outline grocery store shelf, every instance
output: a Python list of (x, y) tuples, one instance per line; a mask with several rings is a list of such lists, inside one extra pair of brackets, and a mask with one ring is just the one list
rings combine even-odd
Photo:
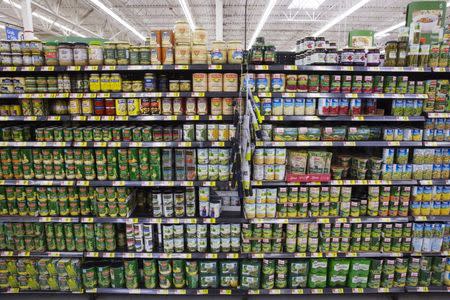
[(54, 251), (46, 252), (41, 252), (19, 251), (1, 251), (0, 253), (0, 257), (60, 257), (75, 258), (79, 258), (84, 257), (84, 253), (82, 252), (52, 252)]
[(11, 186), (73, 186), (77, 183), (76, 182), (75, 180), (0, 180), (0, 185)]
[(237, 253), (154, 253), (142, 253), (120, 252), (85, 252), (83, 257), (94, 258), (128, 258), (165, 259), (229, 259), (246, 258), (248, 255)]
[(397, 181), (389, 180), (332, 180), (327, 182), (297, 182), (275, 181), (251, 181), (252, 186), (305, 186), (328, 185), (333, 186), (348, 185), (352, 186), (361, 185), (415, 185), (419, 182), (416, 180), (395, 180)]
[(422, 185), (450, 185), (450, 180), (440, 179), (435, 179), (433, 180), (419, 180), (419, 184)]
[(224, 187), (229, 185), (229, 181), (112, 181), (90, 180), (77, 180), (79, 181), (71, 180), (0, 180), (0, 185), (11, 186), (82, 186), (115, 186), (138, 187), (143, 187), (162, 186), (160, 187), (175, 186), (183, 187), (190, 186), (217, 186)]
[(450, 67), (434, 67), (432, 68), (433, 72), (450, 72)]
[(0, 116), (0, 121), (233, 121), (233, 116), (228, 115), (224, 116), (218, 115), (197, 115), (193, 116), (179, 115), (151, 115), (129, 116), (76, 116), (63, 115), (59, 116)]
[(92, 71), (133, 71), (138, 70), (147, 71), (156, 71), (161, 70), (165, 71), (184, 70), (206, 71), (210, 70), (239, 71), (241, 70), (241, 64), (225, 64), (221, 65), (213, 64), (193, 64), (191, 65), (114, 65), (92, 66), (47, 66), (37, 67), (33, 66), (13, 67), (0, 67), (0, 71), (9, 72), (54, 72), (69, 71), (73, 72)]
[[(249, 65), (248, 68), (249, 71), (327, 71), (334, 72), (332, 71), (343, 72), (341, 71), (347, 72), (351, 71), (360, 72), (392, 72), (403, 73), (430, 72), (433, 70), (430, 68), (414, 67), (375, 67), (353, 66), (339, 66), (335, 65), (323, 66), (306, 66), (286, 65), (282, 65), (277, 64), (273, 65)], [(437, 72), (437, 68), (434, 68), (433, 71)], [(439, 72), (445, 72), (445, 70), (440, 70)]]
[(445, 141), (447, 142), (425, 142), (423, 143), (425, 147), (450, 147), (450, 141)]
[(17, 142), (7, 141), (4, 141), (0, 142), (0, 147), (71, 147), (73, 143), (69, 142), (43, 142), (29, 141)]
[[(256, 144), (257, 147), (388, 147), (419, 147), (423, 145), (423, 142), (400, 141), (392, 141), (394, 142), (386, 141), (292, 141), (282, 142), (272, 141), (268, 142), (264, 141), (257, 141)], [(450, 145), (450, 141), (448, 144)]]
[(80, 220), (81, 223), (125, 223), (134, 224), (138, 223), (157, 224), (204, 224), (227, 223), (245, 223), (247, 219), (232, 216), (230, 217), (226, 215), (218, 218), (208, 218), (210, 217), (203, 218), (199, 217), (193, 218), (152, 218), (140, 217), (136, 218), (106, 217), (81, 217)]
[(114, 147), (134, 147), (157, 148), (161, 148), (159, 147), (168, 148), (191, 147), (230, 147), (232, 142), (74, 142), (72, 147), (109, 147), (107, 148)]
[(448, 216), (442, 215), (444, 216), (414, 216), (412, 217), (414, 221), (419, 222), (450, 222), (450, 216), (446, 215)]
[(427, 118), (450, 118), (450, 113), (427, 113)]
[(93, 289), (86, 289), (85, 292), (89, 294), (91, 293), (96, 294), (135, 294), (158, 295), (244, 295), (245, 291), (241, 289), (130, 289), (108, 288), (95, 288)]
[(223, 97), (227, 97), (234, 98), (239, 97), (239, 92), (114, 92), (110, 93), (105, 93), (35, 93), (13, 94), (0, 94), (0, 99), (29, 99), (33, 98), (44, 99), (51, 99), (74, 98), (131, 98), (154, 97)]
[(378, 116), (372, 115), (370, 116), (263, 116), (262, 119), (264, 121), (270, 121), (274, 122), (279, 121), (344, 121), (353, 121), (382, 122), (395, 122), (399, 121), (406, 122), (404, 121), (417, 122), (421, 122), (425, 121), (425, 116)]
[(248, 290), (248, 295), (286, 295), (319, 294), (357, 294), (366, 293), (370, 294), (383, 293), (401, 293), (405, 292), (405, 288), (342, 288), (319, 288), (315, 289), (306, 288), (302, 289), (264, 289)]
[(0, 294), (34, 294), (39, 296), (40, 295), (63, 295), (82, 294), (84, 290), (76, 291), (61, 291), (41, 290), (31, 290), (15, 288), (8, 288), (6, 289), (0, 289)]
[(77, 223), (81, 220), (80, 219), (79, 217), (42, 217), (24, 216), (20, 216), (16, 215), (18, 216), (0, 216), (0, 222), (44, 222), (65, 223)]
[(411, 293), (450, 293), (450, 287), (406, 287), (406, 292)]
[(370, 217), (363, 216), (359, 217), (318, 217), (296, 218), (257, 218), (249, 219), (249, 223), (258, 223), (262, 224), (267, 223), (288, 224), (311, 223), (325, 224), (330, 223), (390, 223), (394, 222), (399, 223), (405, 223), (411, 221), (411, 217)]
[(260, 92), (257, 93), (258, 97), (264, 98), (268, 98), (272, 97), (277, 98), (335, 98), (344, 98), (353, 99), (357, 98), (374, 99), (427, 99), (427, 94), (402, 94), (380, 93), (373, 93), (369, 94), (363, 93), (294, 93), (266, 92), (264, 93)]
[(137, 187), (144, 187), (159, 186), (163, 187), (172, 186), (180, 187), (197, 186), (228, 186), (229, 182), (227, 181), (112, 181), (90, 180), (92, 181), (86, 180), (77, 181), (77, 186), (92, 186), (96, 187), (103, 186), (114, 186)]
[(380, 257), (386, 258), (395, 257), (403, 257), (406, 255), (401, 252), (385, 252), (387, 253), (379, 252), (318, 252), (316, 253), (260, 253), (248, 254), (249, 258), (256, 259), (281, 259), (304, 258), (336, 258), (334, 257), (341, 258), (359, 257), (363, 258)]

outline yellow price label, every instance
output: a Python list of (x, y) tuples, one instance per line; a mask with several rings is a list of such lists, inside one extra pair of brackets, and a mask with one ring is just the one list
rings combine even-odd
[(177, 289), (176, 291), (175, 289), (175, 294), (178, 295), (186, 295), (186, 290), (184, 289)]
[(344, 293), (344, 289), (340, 288), (336, 289), (332, 289), (332, 293), (335, 294), (343, 294)]
[(91, 257), (99, 257), (99, 253), (97, 252), (87, 252), (86, 256)]
[(306, 253), (294, 253), (294, 257), (297, 258), (305, 258), (306, 257)]
[(116, 66), (102, 66), (102, 70), (116, 70)]
[(323, 253), (311, 253), (311, 257), (314, 257), (319, 258), (323, 257)]
[(208, 290), (206, 289), (199, 289), (201, 290), (197, 290), (197, 295), (207, 295), (208, 294)]
[(239, 258), (239, 254), (235, 253), (228, 253), (230, 254), (226, 254), (226, 257), (230, 259), (235, 259)]
[(228, 289), (221, 289), (220, 292), (221, 295), (231, 295), (232, 293), (232, 291)]
[(296, 94), (294, 93), (284, 93), (283, 92), (282, 97), (287, 98), (295, 98)]
[(298, 67), (295, 65), (285, 65), (284, 68), (284, 70), (298, 70)]
[(297, 295), (299, 295), (304, 294), (304, 290), (302, 289), (293, 289), (292, 292), (292, 294)]
[(326, 252), (326, 257), (337, 257), (337, 252), (328, 252), (327, 254)]
[(357, 253), (353, 252), (348, 252), (348, 254), (347, 252), (345, 256), (348, 257), (357, 257)]
[(351, 147), (355, 147), (356, 146), (356, 142), (344, 142), (344, 146)]
[(390, 289), (388, 288), (378, 288), (378, 292), (381, 293), (386, 293), (390, 292)]
[(170, 97), (180, 97), (180, 93), (178, 92), (170, 92), (165, 94), (167, 95), (165, 96)]
[(279, 294), (277, 295), (281, 294), (281, 290), (279, 289), (271, 289), (270, 291), (269, 289), (269, 294), (275, 295), (273, 294)]
[(264, 253), (256, 253), (252, 254), (252, 257), (255, 258), (264, 258)]
[(363, 293), (364, 291), (364, 289), (362, 288), (352, 288), (352, 293)]
[(222, 70), (222, 65), (209, 65), (208, 68), (210, 70)]
[(311, 292), (313, 294), (323, 294), (323, 289), (312, 289)]
[(82, 218), (81, 222), (88, 223), (93, 223), (94, 222), (94, 218)]
[(317, 221), (317, 223), (326, 224), (326, 223), (330, 223), (330, 219), (328, 218), (318, 218)]
[(60, 257), (61, 255), (61, 253), (59, 252), (49, 252), (48, 255), (50, 257)]
[(141, 292), (141, 290), (139, 289), (129, 289), (128, 292), (130, 294), (140, 294)]
[(248, 293), (252, 295), (259, 295), (260, 294), (260, 290), (258, 289), (254, 289), (252, 290), (248, 290)]
[(85, 66), (84, 69), (85, 70), (97, 71), (98, 70), (98, 66)]
[(189, 65), (175, 65), (175, 70), (187, 70), (189, 69)]
[(269, 70), (269, 66), (267, 65), (256, 65), (255, 68), (255, 70)]
[(194, 92), (190, 95), (193, 97), (205, 97), (205, 93), (203, 92)]

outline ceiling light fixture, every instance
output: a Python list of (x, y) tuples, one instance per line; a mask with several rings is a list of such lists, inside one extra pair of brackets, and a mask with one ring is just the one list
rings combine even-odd
[(326, 0), (293, 0), (288, 7), (288, 9), (312, 9), (314, 10), (320, 7), (320, 5)]
[(126, 28), (133, 33), (143, 41), (147, 40), (146, 39), (145, 36), (140, 33), (137, 29), (132, 26), (127, 22), (98, 0), (88, 0), (95, 5), (114, 19)]
[[(389, 27), (381, 31), (375, 33), (374, 37), (376, 38), (380, 38), (385, 37), (388, 33), (401, 27), (406, 26), (406, 22), (403, 21), (395, 25)], [(447, 2), (447, 7), (450, 7), (450, 2)]]
[(320, 35), (347, 17), (366, 4), (372, 0), (362, 0), (350, 8), (342, 14), (335, 18), (319, 30), (312, 35), (316, 37)]
[[(64, 32), (68, 32), (80, 37), (85, 38), (87, 37), (77, 31), (73, 30), (62, 24), (47, 17), (36, 12), (32, 12), (32, 15), (58, 28)], [(20, 4), (13, 2), (9, 0), (3, 0), (3, 2), (11, 5), (20, 10), (23, 8)]]
[(255, 30), (249, 43), (247, 47), (247, 50), (249, 50), (252, 46), (256, 39), (260, 33), (272, 10), (276, 4), (277, 0), (270, 0)]
[(190, 11), (188, 4), (186, 0), (178, 0), (185, 16), (187, 20), (192, 31), (194, 31), (196, 27), (195, 22), (194, 24), (193, 18)]

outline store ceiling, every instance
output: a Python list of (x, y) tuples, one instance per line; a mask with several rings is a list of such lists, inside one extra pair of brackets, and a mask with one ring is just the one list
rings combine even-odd
[[(317, 10), (307, 10), (287, 9), (292, 0), (278, 0), (260, 35), (266, 37), (266, 43), (274, 44), (279, 50), (291, 50), (294, 46), (297, 39), (311, 34), (318, 30), (335, 17), (341, 14), (361, 0), (325, 0)], [(94, 33), (107, 39), (124, 40), (136, 43), (142, 42), (138, 37), (99, 9), (89, 0), (32, 0), (33, 10), (85, 36), (92, 37)], [(142, 33), (146, 35), (149, 29), (162, 28), (172, 28), (176, 20), (185, 18), (178, 0), (100, 0), (108, 7)], [(405, 20), (406, 7), (410, 0), (372, 0), (354, 13), (327, 31), (323, 34), (327, 39), (336, 41), (341, 46), (345, 45), (348, 31), (355, 29), (371, 29), (377, 32)], [(251, 37), (269, 0), (223, 0), (223, 24), (224, 40), (244, 40), (245, 12), (245, 5), (247, 1), (247, 42)], [(215, 0), (187, 0), (191, 12), (196, 25), (204, 27), (208, 33), (210, 41), (215, 39)], [(21, 11), (8, 3), (11, 1), (20, 3), (20, 0), (0, 0), (0, 21), (21, 25)], [(34, 17), (36, 35), (42, 39), (51, 38), (56, 35), (64, 34), (60, 28), (41, 19)], [(383, 43), (387, 39), (396, 37), (395, 34), (376, 42)]]

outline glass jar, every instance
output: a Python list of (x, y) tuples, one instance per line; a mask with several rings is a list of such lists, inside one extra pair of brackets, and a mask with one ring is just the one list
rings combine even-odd
[(132, 92), (142, 92), (143, 88), (143, 82), (140, 80), (133, 80), (132, 83)]
[(21, 48), (21, 53), (31, 54), (30, 41), (22, 40), (21, 42), (20, 40)]
[(275, 63), (276, 61), (276, 55), (275, 46), (271, 45), (268, 45), (264, 47), (264, 63), (271, 64)]
[(110, 74), (106, 73), (102, 73), (100, 77), (100, 91), (103, 92), (110, 92), (111, 90), (111, 78)]
[(89, 65), (102, 65), (103, 63), (103, 55), (104, 57), (103, 48), (101, 42), (97, 41), (91, 41), (90, 43), (89, 41), (88, 57), (89, 61)]
[(58, 43), (54, 42), (46, 42), (43, 47), (45, 62), (46, 65), (49, 66), (57, 66), (59, 61), (58, 60)]
[(379, 66), (380, 62), (380, 50), (377, 48), (370, 48), (369, 50), (368, 48), (367, 59), (367, 66)]
[(388, 41), (385, 46), (385, 57), (384, 66), (389, 67), (397, 66), (396, 65), (398, 48), (398, 42), (396, 41)]
[(105, 42), (103, 47), (104, 63), (104, 64), (109, 65), (115, 65), (117, 64), (116, 53), (116, 44), (112, 42)]
[(31, 59), (32, 61), (32, 65), (35, 66), (43, 66), (44, 64), (44, 57), (43, 59), (42, 55), (38, 54), (32, 54)]
[(69, 66), (73, 65), (73, 51), (72, 44), (68, 43), (60, 43), (58, 46), (58, 53), (59, 65), (64, 66)]
[(325, 39), (324, 37), (316, 37), (315, 40), (315, 46), (316, 50), (318, 48), (325, 48), (326, 44)]
[(134, 46), (130, 48), (129, 57), (129, 64), (132, 65), (136, 65), (140, 64), (139, 46)]
[(188, 44), (182, 43), (184, 44), (179, 44), (175, 46), (175, 64), (190, 64), (190, 45)]
[(12, 53), (12, 66), (21, 66), (23, 65), (22, 54), (18, 53)]
[(169, 80), (169, 91), (172, 92), (179, 92), (180, 90), (180, 84), (179, 80)]
[(179, 86), (180, 92), (190, 92), (191, 90), (191, 81), (189, 80), (180, 80), (179, 82)]
[(260, 64), (263, 62), (264, 56), (264, 51), (263, 46), (258, 46), (256, 45), (252, 47), (251, 56), (251, 63), (256, 64)]
[(192, 39), (193, 44), (206, 44), (207, 40), (207, 34), (205, 29), (201, 27), (198, 27), (194, 30), (193, 35), (193, 41)]
[(89, 77), (89, 88), (90, 92), (97, 93), (95, 92), (100, 92), (101, 89), (100, 76), (99, 74), (90, 74)]
[(205, 44), (196, 44), (191, 46), (191, 63), (194, 64), (207, 64), (208, 59), (207, 54), (207, 49)]
[(396, 66), (406, 66), (407, 48), (407, 42), (398, 42), (397, 47), (397, 53)]
[(1, 40), (0, 43), (0, 53), (10, 53), (11, 51), (11, 46), (10, 41), (6, 40)]
[(322, 65), (326, 64), (326, 58), (327, 52), (326, 54), (326, 49), (322, 48), (316, 48), (315, 51), (315, 64), (318, 65)]
[(120, 92), (122, 87), (121, 88), (122, 82), (121, 75), (118, 73), (112, 73), (110, 77), (110, 86), (111, 92)]
[(190, 43), (190, 29), (189, 24), (185, 21), (179, 20), (178, 22), (177, 20), (174, 29), (175, 44), (176, 43)]
[(43, 49), (43, 45), (41, 41), (39, 40), (31, 40), (30, 42), (29, 40), (30, 50), (31, 50), (31, 54), (41, 54), (41, 53)]
[(149, 65), (151, 62), (150, 51), (150, 47), (144, 46), (140, 46), (139, 49), (139, 55), (140, 61), (138, 62), (142, 65)]
[(126, 42), (118, 42), (116, 45), (116, 52), (117, 64), (120, 65), (125, 65), (129, 64), (129, 58), (130, 44)]
[(326, 52), (325, 63), (329, 65), (337, 65), (338, 63), (338, 56), (337, 49), (333, 48), (328, 48)]
[(345, 48), (342, 50), (340, 62), (343, 65), (353, 65), (354, 57), (354, 50), (351, 48)]
[(144, 91), (147, 92), (152, 92), (156, 91), (156, 78), (154, 74), (152, 73), (145, 73), (144, 78)]
[(11, 53), (22, 53), (22, 51), (21, 42), (19, 41), (11, 41), (10, 44)]
[(365, 66), (366, 62), (366, 58), (365, 49), (363, 48), (355, 48), (354, 51), (354, 56), (353, 65), (358, 66)]
[(304, 51), (309, 50), (313, 50), (315, 47), (315, 38), (313, 37), (305, 37), (304, 42)]
[(227, 60), (226, 45), (224, 41), (215, 41), (212, 43), (211, 56), (211, 63), (214, 64), (223, 64), (227, 62)]
[(23, 66), (29, 66), (33, 65), (32, 60), (32, 55), (30, 54), (23, 54), (22, 56)]
[(84, 66), (88, 64), (88, 45), (85, 43), (75, 43), (73, 47), (73, 53), (74, 61), (74, 65), (79, 66)]
[(241, 64), (243, 61), (243, 50), (244, 50), (240, 41), (229, 41), (227, 47), (227, 53), (228, 59), (227, 59), (229, 64)]

